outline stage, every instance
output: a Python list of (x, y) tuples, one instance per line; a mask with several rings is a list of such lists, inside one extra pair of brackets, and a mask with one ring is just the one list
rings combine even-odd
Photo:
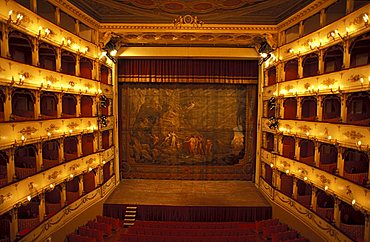
[(122, 181), (104, 204), (104, 214), (113, 217), (123, 218), (127, 206), (136, 206), (138, 209), (138, 215), (137, 219), (146, 220), (166, 220), (189, 221), (246, 221), (251, 222), (256, 220), (267, 219), (271, 217), (271, 206), (264, 197), (260, 194), (255, 186), (252, 182), (242, 181), (197, 181), (175, 180), (153, 180), (131, 179)]

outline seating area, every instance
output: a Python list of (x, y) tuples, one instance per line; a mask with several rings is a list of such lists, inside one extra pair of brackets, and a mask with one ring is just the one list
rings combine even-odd
[(117, 241), (113, 238), (111, 238), (113, 235), (119, 233), (119, 232), (123, 226), (120, 220), (115, 218), (108, 217), (102, 216), (97, 216), (95, 220), (89, 222), (85, 225), (78, 228), (76, 232), (68, 235), (68, 242), (96, 242), (113, 241)]
[(279, 219), (270, 219), (252, 223), (238, 222), (186, 222), (164, 221), (143, 221), (137, 220), (133, 226), (121, 233), (121, 241), (126, 242), (157, 241), (159, 242), (182, 241), (195, 241), (199, 242), (212, 241), (226, 242), (237, 241), (275, 241), (294, 241), (301, 242), (308, 241), (307, 239), (300, 237), (297, 231), (291, 229), (285, 224), (280, 223)]

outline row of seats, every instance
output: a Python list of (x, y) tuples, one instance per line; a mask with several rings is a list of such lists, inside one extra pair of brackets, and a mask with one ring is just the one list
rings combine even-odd
[(102, 216), (96, 216), (96, 220), (90, 221), (84, 226), (80, 226), (76, 232), (68, 235), (68, 242), (77, 242), (81, 241), (86, 242), (104, 242), (104, 238), (111, 236), (114, 231), (119, 231), (122, 227), (122, 222), (118, 219)]
[(164, 221), (136, 221), (133, 227), (130, 227), (125, 233), (121, 233), (121, 241), (128, 242), (168, 242), (172, 241), (179, 242), (191, 242), (216, 241), (220, 242), (243, 241), (251, 241), (264, 242), (269, 241), (276, 242), (280, 241), (301, 242), (307, 242), (308, 240), (300, 237), (296, 230), (292, 230), (285, 224), (279, 223), (281, 222), (277, 219), (270, 219), (253, 223), (225, 222), (186, 222)]

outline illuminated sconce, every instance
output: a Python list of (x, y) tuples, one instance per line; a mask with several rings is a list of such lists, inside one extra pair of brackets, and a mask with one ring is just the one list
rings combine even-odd
[(290, 170), (288, 169), (284, 172), (288, 175), (290, 172)]
[(332, 32), (329, 32), (327, 36), (328, 38), (332, 38), (334, 42), (336, 34), (336, 32), (334, 31), (330, 31)]
[(309, 138), (310, 132), (306, 132), (306, 136), (308, 136)]
[(8, 25), (11, 24), (19, 25), (22, 21), (24, 17), (24, 15), (20, 13), (17, 13), (15, 21), (12, 19), (13, 11), (14, 10), (10, 10), (8, 13), (8, 18), (7, 23)]
[(92, 170), (91, 166), (90, 168), (89, 166), (88, 171), (91, 172)]
[(103, 165), (107, 162), (105, 160), (102, 161)]
[(28, 202), (29, 201), (31, 201), (31, 196), (29, 194), (27, 197)]
[(324, 190), (327, 191), (328, 190), (328, 186), (326, 185), (325, 184)]
[(61, 46), (65, 46), (63, 45), (70, 46), (72, 44), (72, 40), (69, 38), (65, 39), (63, 36), (61, 43)]
[(54, 184), (50, 184), (49, 186), (52, 190), (54, 188)]
[(69, 177), (72, 178), (75, 176), (72, 174), (70, 174)]
[(73, 132), (72, 128), (71, 130), (70, 128), (69, 133), (72, 134)]
[(362, 15), (362, 18), (365, 24), (366, 27), (369, 23), (369, 17), (367, 13), (366, 13)]
[(354, 198), (351, 203), (353, 207), (356, 203), (356, 200)]
[(308, 179), (306, 175), (304, 178), (304, 181), (307, 181)]

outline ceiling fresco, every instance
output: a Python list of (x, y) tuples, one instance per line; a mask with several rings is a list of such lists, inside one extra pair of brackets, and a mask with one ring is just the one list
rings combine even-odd
[(290, 16), (313, 1), (314, 0), (103, 0), (68, 0), (73, 4), (97, 20), (103, 23), (170, 23), (179, 16), (191, 15), (196, 16), (207, 24), (276, 24), (282, 20)]

